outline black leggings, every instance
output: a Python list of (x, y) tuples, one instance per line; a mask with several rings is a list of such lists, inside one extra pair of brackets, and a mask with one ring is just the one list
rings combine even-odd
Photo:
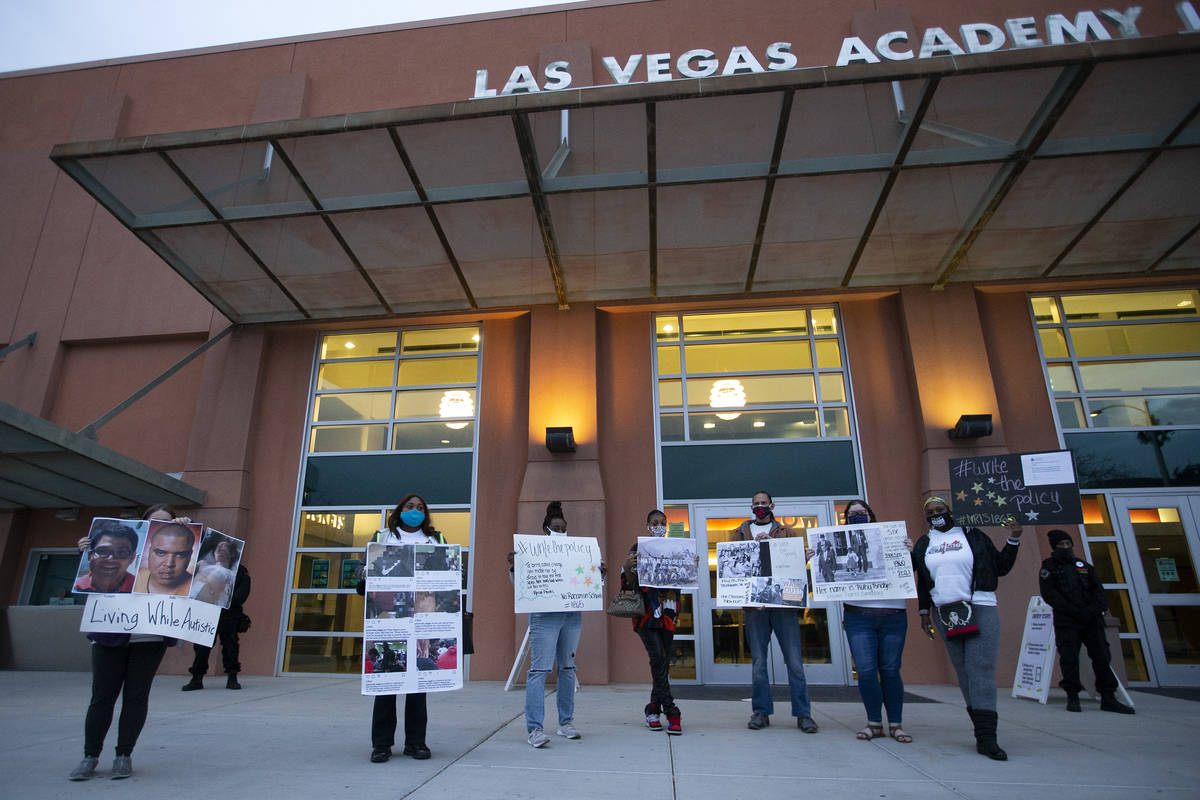
[(88, 757), (99, 757), (111, 722), (117, 697), (124, 696), (118, 726), (117, 755), (130, 756), (148, 714), (148, 700), (152, 682), (166, 649), (166, 643), (161, 641), (135, 642), (114, 648), (94, 643), (91, 648), (93, 673), (92, 698), (86, 715), (84, 755)]
[(670, 654), (674, 632), (663, 627), (652, 629), (644, 625), (636, 630), (644, 645), (648, 655), (652, 681), (651, 699), (645, 710), (647, 715), (659, 713), (675, 714), (678, 710), (672, 696), (669, 679)]
[[(397, 726), (396, 695), (377, 695), (374, 701), (371, 734), (373, 747), (389, 747), (393, 745)], [(405, 712), (404, 716), (405, 746), (424, 746), (427, 726), (427, 693), (413, 693), (405, 695)]]

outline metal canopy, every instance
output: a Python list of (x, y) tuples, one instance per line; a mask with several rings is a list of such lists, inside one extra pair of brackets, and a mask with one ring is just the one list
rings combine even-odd
[(177, 506), (196, 506), (203, 504), (205, 492), (104, 447), (87, 437), (61, 428), (37, 416), (0, 401), (0, 510), (33, 508), (126, 507), (166, 503)]
[(1105, 274), (1141, 274), (1200, 268), (1200, 37), (1180, 35), (835, 68), (820, 68), (499, 97), (442, 105), (57, 146), (50, 157), (235, 323), (346, 318), (544, 303), (888, 286)]

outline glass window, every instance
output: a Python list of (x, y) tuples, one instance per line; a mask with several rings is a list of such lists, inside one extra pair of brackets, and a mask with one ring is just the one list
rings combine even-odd
[(682, 391), (682, 383), (678, 380), (664, 380), (659, 382), (659, 403), (661, 408), (679, 408), (683, 406)]
[(1145, 291), (1122, 293), (1092, 294), (1061, 297), (1063, 312), (1069, 322), (1137, 320), (1196, 317), (1197, 291), (1192, 289), (1177, 290)]
[(812, 357), (806, 340), (696, 345), (685, 346), (684, 362), (688, 374), (781, 370), (812, 369)]
[(1170, 506), (1154, 508), (1129, 508), (1129, 517), (1142, 563), (1148, 591), (1153, 594), (1185, 594), (1200, 591), (1191, 551), (1178, 509)]
[(822, 402), (845, 402), (846, 396), (844, 378), (841, 373), (821, 373), (819, 377), (821, 396)]
[(1200, 395), (1160, 395), (1139, 397), (1130, 396), (1089, 398), (1090, 418), (1093, 427), (1137, 427), (1167, 425), (1183, 425), (1200, 424)]
[(818, 368), (836, 368), (841, 366), (841, 360), (839, 342), (835, 339), (820, 339), (815, 342), (815, 348)]
[(1041, 340), (1044, 358), (1064, 358), (1069, 355), (1066, 342), (1065, 336), (1062, 330), (1058, 328), (1045, 328), (1039, 330), (1039, 335)]
[[(341, 593), (301, 593), (292, 595), (288, 621), (288, 630), (298, 632), (361, 632), (363, 628), (364, 598), (353, 591)], [(299, 561), (309, 566), (314, 559), (305, 554)]]
[(1141, 641), (1135, 638), (1129, 638), (1121, 640), (1122, 652), (1125, 664), (1127, 677), (1131, 682), (1149, 682), (1149, 675)]
[(1033, 308), (1036, 321), (1039, 323), (1054, 323), (1056, 324), (1061, 322), (1056, 301), (1052, 298), (1048, 297), (1036, 297), (1031, 299), (1031, 304)]
[(382, 361), (348, 362), (322, 364), (319, 370), (317, 386), (317, 390), (328, 390), (391, 387), (393, 379), (394, 360)]
[(695, 644), (694, 640), (677, 639), (672, 642), (669, 657), (669, 678), (681, 680), (693, 680), (697, 678), (695, 651)]
[(363, 640), (361, 636), (289, 636), (285, 639), (283, 666), (283, 672), (334, 674), (361, 674), (363, 667)]
[(1114, 532), (1109, 517), (1106, 503), (1103, 495), (1082, 495), (1081, 502), (1085, 531), (1085, 535), (1090, 538), (1095, 537), (1114, 537)]
[(1073, 368), (1071, 364), (1052, 364), (1047, 366), (1047, 370), (1049, 374), (1052, 391), (1055, 393), (1072, 393), (1078, 390), (1075, 379)]
[(1154, 609), (1164, 655), (1168, 664), (1195, 665), (1200, 664), (1200, 607), (1191, 605), (1171, 606), (1158, 605)]
[(679, 374), (681, 371), (681, 362), (680, 351), (677, 346), (657, 347), (658, 371), (659, 375), (666, 375)]
[(322, 337), (319, 359), (360, 358), (375, 356), (394, 356), (396, 345), (396, 332), (386, 332), (384, 333), (367, 333), (333, 334)]
[(1060, 422), (1063, 428), (1081, 428), (1086, 427), (1081, 401), (1076, 398), (1069, 398), (1067, 399), (1057, 399), (1055, 403)]
[(1125, 583), (1125, 578), (1119, 555), (1118, 549), (1115, 541), (1089, 541), (1091, 560), (1101, 583), (1110, 584)]
[(402, 333), (401, 344), (401, 352), (403, 356), (420, 355), (435, 353), (473, 352), (478, 350), (481, 337), (478, 327), (462, 327), (457, 328), (423, 329), (407, 330)]
[(660, 414), (660, 440), (665, 442), (684, 441), (683, 414)]
[(816, 308), (811, 310), (811, 315), (814, 334), (826, 335), (838, 333), (837, 320), (836, 314), (833, 308)]
[(428, 422), (398, 423), (393, 427), (393, 450), (421, 450), (451, 448), (471, 448), (474, 440), (474, 421), (465, 420), (460, 422)]
[(430, 512), (435, 528), (441, 532), (447, 543), (458, 544), (464, 547), (469, 547), (470, 517), (470, 511), (448, 511), (435, 509)]
[(385, 419), (389, 418), (391, 392), (358, 392), (353, 393), (317, 395), (314, 402), (313, 420), (317, 422), (329, 422)]
[(1071, 334), (1077, 357), (1083, 358), (1128, 355), (1147, 355), (1165, 353), (1182, 353), (1200, 350), (1200, 322), (1185, 323), (1165, 323), (1144, 325), (1074, 327)]
[(363, 512), (314, 511), (302, 513), (300, 517), (300, 528), (298, 536), (298, 546), (303, 548), (324, 547), (348, 547), (360, 550), (364, 548), (374, 533), (382, 527), (382, 518), (378, 511)]
[(314, 453), (331, 452), (357, 452), (385, 450), (387, 439), (387, 425), (343, 425), (327, 427), (313, 427), (311, 432), (310, 451)]
[[(698, 407), (729, 407), (719, 405), (727, 400), (736, 401), (742, 405), (816, 403), (813, 375), (745, 376), (734, 378), (692, 378), (687, 381), (688, 405), (694, 409)], [(733, 392), (730, 398), (723, 397), (726, 391)]]
[(1125, 589), (1105, 589), (1109, 608), (1109, 613), (1118, 619), (1120, 623), (1119, 632), (1124, 633), (1137, 633), (1138, 630), (1129, 595), (1129, 591)]
[(656, 340), (660, 342), (678, 341), (680, 334), (680, 326), (678, 317), (674, 315), (667, 315), (665, 316), (657, 316), (655, 320), (656, 332)]
[(447, 418), (462, 417), (470, 418), (475, 416), (475, 402), (476, 394), (474, 389), (466, 389), (444, 390), (431, 390), (401, 391), (396, 393), (395, 414), (396, 419), (427, 417), (443, 417)]
[(477, 360), (474, 356), (460, 358), (435, 358), (402, 360), (400, 364), (397, 385), (402, 387), (428, 385), (475, 383), (477, 373)]
[(793, 410), (744, 412), (739, 414), (724, 414), (733, 419), (723, 419), (720, 415), (712, 413), (690, 413), (689, 418), (690, 439), (698, 441), (720, 439), (815, 438), (820, 436), (815, 408)]
[(357, 583), (356, 571), (361, 564), (362, 551), (348, 552), (305, 552), (297, 553), (292, 587), (303, 589), (354, 589)]
[(29, 568), (35, 572), (29, 596), (22, 601), (28, 605), (82, 605), (87, 598), (70, 593), (80, 565), (80, 553), (73, 548), (69, 550), (36, 549), (31, 552)]
[(843, 408), (826, 408), (823, 413), (825, 426), (825, 436), (829, 437), (846, 436), (850, 436), (850, 430), (847, 409)]
[(683, 316), (684, 338), (688, 340), (724, 338), (791, 337), (808, 335), (805, 310), (796, 310), (740, 312)]
[(1184, 389), (1200, 386), (1200, 358), (1115, 362), (1079, 363), (1080, 377), (1084, 390), (1089, 392), (1106, 391), (1140, 391), (1160, 389)]

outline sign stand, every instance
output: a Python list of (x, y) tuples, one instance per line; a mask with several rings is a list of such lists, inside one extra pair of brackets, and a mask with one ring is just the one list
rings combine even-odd
[(1056, 651), (1053, 624), (1053, 612), (1039, 595), (1030, 598), (1012, 691), (1012, 697), (1026, 697), (1037, 700), (1041, 704), (1047, 704), (1050, 684), (1054, 669)]
[(513, 665), (508, 676), (504, 689), (505, 692), (511, 691), (516, 675), (524, 664), (529, 650), (529, 629), (528, 625)]

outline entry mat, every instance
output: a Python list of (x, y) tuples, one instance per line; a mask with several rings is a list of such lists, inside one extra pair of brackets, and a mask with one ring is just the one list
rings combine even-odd
[[(748, 685), (688, 685), (672, 684), (672, 694), (676, 699), (699, 700), (737, 701), (750, 698), (752, 688)], [(808, 684), (808, 693), (812, 702), (831, 702), (862, 703), (861, 696), (857, 687), (820, 686)], [(787, 685), (772, 686), (772, 697), (777, 702), (790, 702), (790, 696)], [(903, 701), (907, 704), (937, 703), (938, 701), (905, 691)]]
[(1177, 699), (1200, 702), (1200, 688), (1191, 687), (1171, 688), (1139, 688), (1134, 689), (1130, 687), (1129, 692), (1142, 692)]

